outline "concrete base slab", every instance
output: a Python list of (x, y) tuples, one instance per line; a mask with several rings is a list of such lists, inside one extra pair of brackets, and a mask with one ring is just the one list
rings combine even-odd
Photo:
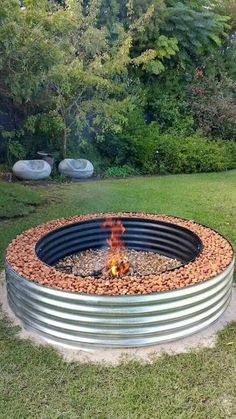
[[(151, 363), (164, 352), (170, 354), (184, 353), (191, 350), (195, 350), (207, 347), (214, 347), (217, 339), (217, 332), (223, 329), (226, 325), (232, 321), (236, 321), (236, 287), (233, 287), (231, 302), (223, 315), (209, 327), (191, 336), (171, 342), (142, 348), (118, 349), (109, 349), (93, 352), (85, 352), (81, 350), (73, 350), (70, 348), (63, 348), (54, 344), (50, 344), (61, 354), (66, 361), (71, 362), (95, 363), (97, 362), (115, 365), (123, 361), (134, 360), (146, 363)], [(21, 321), (15, 315), (10, 308), (7, 299), (7, 295), (4, 271), (0, 273), (0, 305), (3, 313), (9, 318), (13, 325), (21, 326), (17, 337), (24, 339), (28, 339), (38, 345), (50, 345), (43, 338), (32, 331), (25, 330)]]

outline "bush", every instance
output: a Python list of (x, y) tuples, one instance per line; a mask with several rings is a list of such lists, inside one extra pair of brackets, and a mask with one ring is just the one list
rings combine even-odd
[(140, 174), (140, 172), (136, 169), (130, 166), (126, 165), (122, 166), (112, 166), (105, 170), (104, 175), (106, 177), (120, 177), (124, 178), (130, 176), (132, 176)]
[(195, 173), (200, 172), (205, 172), (218, 171), (236, 168), (236, 143), (220, 141), (211, 141), (197, 134), (190, 137), (174, 136), (169, 134), (167, 135), (162, 135), (156, 139), (156, 145), (158, 152), (159, 159), (158, 166), (158, 172), (161, 174)]
[(195, 80), (191, 87), (191, 91), (190, 104), (194, 117), (197, 128), (201, 129), (204, 135), (214, 138), (220, 138), (224, 140), (236, 140), (236, 123), (235, 82), (222, 75), (220, 81), (215, 77), (203, 76), (199, 80)]
[(108, 168), (111, 166), (119, 167), (128, 166), (134, 168), (139, 173), (148, 174), (152, 174), (156, 173), (156, 162), (152, 159), (155, 155), (155, 139), (159, 133), (157, 122), (146, 123), (141, 109), (135, 109), (127, 115), (128, 123), (121, 134), (109, 136), (102, 142), (96, 145), (97, 150), (104, 162), (103, 167)]
[(177, 132), (175, 128), (167, 133), (161, 133), (160, 127), (156, 122), (146, 123), (141, 109), (136, 108), (128, 116), (128, 124), (120, 135), (115, 136), (111, 136), (100, 143), (84, 142), (84, 147), (80, 147), (80, 155), (91, 160), (95, 167), (97, 174), (107, 177), (124, 177), (139, 174), (167, 174), (190, 173), (218, 171), (231, 169), (236, 167), (236, 144), (234, 141), (212, 140), (203, 136), (199, 133), (186, 136), (185, 132)]
[(71, 182), (71, 179), (58, 171), (55, 166), (54, 166), (51, 173), (50, 178), (53, 181), (60, 183), (67, 183)]
[(113, 166), (104, 172), (106, 176), (126, 176), (134, 174), (132, 173), (123, 174), (123, 167), (128, 166), (135, 169), (142, 174), (167, 174), (190, 173), (219, 171), (231, 169), (236, 167), (236, 143), (232, 141), (212, 140), (206, 138), (199, 133), (186, 136), (186, 132), (177, 132), (175, 128), (167, 133), (161, 133), (160, 127), (156, 122), (146, 123), (143, 115), (141, 111), (136, 109), (128, 115), (129, 123), (122, 135), (116, 137), (108, 138), (106, 143), (101, 143), (100, 150), (102, 158), (106, 158), (106, 164), (110, 159), (110, 166)]
[(232, 141), (230, 142), (224, 142), (226, 148), (229, 161), (229, 169), (233, 169), (236, 168), (236, 142)]
[(157, 121), (162, 132), (174, 132), (185, 135), (191, 135), (194, 131), (194, 121), (191, 109), (188, 102), (187, 89), (187, 82), (177, 74), (177, 71), (172, 71), (172, 74), (166, 79), (165, 77), (161, 78), (159, 83), (153, 83), (148, 91), (148, 108), (151, 113), (153, 119)]

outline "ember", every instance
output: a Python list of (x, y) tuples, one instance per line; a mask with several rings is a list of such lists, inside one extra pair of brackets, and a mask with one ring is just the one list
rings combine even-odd
[[(107, 259), (107, 250), (104, 248), (100, 249), (88, 249), (82, 252), (64, 257), (58, 261), (55, 266), (56, 269), (62, 272), (72, 274), (83, 278), (90, 277), (107, 280), (111, 278), (111, 273), (106, 269), (104, 269)], [(124, 275), (122, 277), (135, 275), (140, 277), (144, 276), (155, 275), (165, 271), (177, 268), (181, 265), (181, 261), (164, 256), (155, 252), (136, 250), (128, 248), (125, 248), (125, 252), (126, 258), (129, 262), (129, 271)], [(121, 278), (116, 276), (113, 278)]]
[(113, 220), (112, 218), (108, 218), (102, 223), (102, 228), (109, 228), (111, 231), (110, 237), (106, 240), (109, 246), (109, 250), (107, 255), (107, 259), (104, 270), (109, 272), (113, 276), (120, 276), (128, 272), (129, 268), (129, 263), (125, 254), (125, 246), (123, 241), (121, 238), (125, 231), (125, 227), (120, 220)]

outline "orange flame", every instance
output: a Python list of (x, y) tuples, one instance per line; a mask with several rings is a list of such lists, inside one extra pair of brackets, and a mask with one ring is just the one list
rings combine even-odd
[(115, 220), (108, 218), (103, 222), (102, 227), (104, 228), (108, 228), (111, 230), (111, 234), (107, 241), (109, 248), (108, 256), (106, 264), (106, 270), (114, 276), (120, 276), (125, 273), (129, 270), (129, 264), (125, 256), (124, 248), (125, 246), (123, 241), (121, 238), (125, 231), (125, 227), (120, 220)]

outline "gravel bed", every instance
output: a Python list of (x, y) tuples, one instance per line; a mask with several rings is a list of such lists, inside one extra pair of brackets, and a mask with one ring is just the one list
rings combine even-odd
[[(57, 262), (55, 266), (57, 270), (78, 276), (93, 276), (101, 278), (106, 278), (112, 275), (104, 268), (106, 264), (107, 254), (108, 249), (100, 249), (96, 250), (90, 249), (83, 252), (66, 257)], [(138, 275), (146, 276), (152, 274), (156, 274), (179, 267), (182, 263), (180, 261), (166, 257), (157, 253), (145, 251), (139, 251), (132, 249), (125, 248), (124, 253), (125, 258), (129, 263), (129, 270), (125, 276)]]
[[(154, 292), (166, 291), (181, 288), (207, 280), (225, 270), (232, 260), (234, 255), (232, 247), (226, 239), (216, 232), (209, 228), (192, 221), (170, 216), (142, 213), (126, 213), (104, 214), (96, 214), (80, 215), (48, 222), (31, 229), (16, 237), (9, 245), (6, 252), (6, 260), (12, 268), (21, 276), (27, 279), (43, 285), (68, 291), (82, 293), (104, 295), (119, 295), (148, 294)], [(152, 274), (147, 277), (141, 277), (138, 275), (124, 276), (122, 278), (113, 278), (110, 280), (87, 276), (86, 278), (61, 272), (43, 263), (37, 256), (35, 252), (35, 246), (39, 239), (47, 233), (58, 228), (69, 224), (92, 219), (101, 218), (106, 218), (108, 216), (118, 218), (127, 217), (144, 218), (152, 220), (159, 220), (180, 225), (192, 231), (198, 235), (202, 242), (203, 248), (198, 257), (192, 262), (180, 267), (173, 271), (166, 271), (159, 274)]]

